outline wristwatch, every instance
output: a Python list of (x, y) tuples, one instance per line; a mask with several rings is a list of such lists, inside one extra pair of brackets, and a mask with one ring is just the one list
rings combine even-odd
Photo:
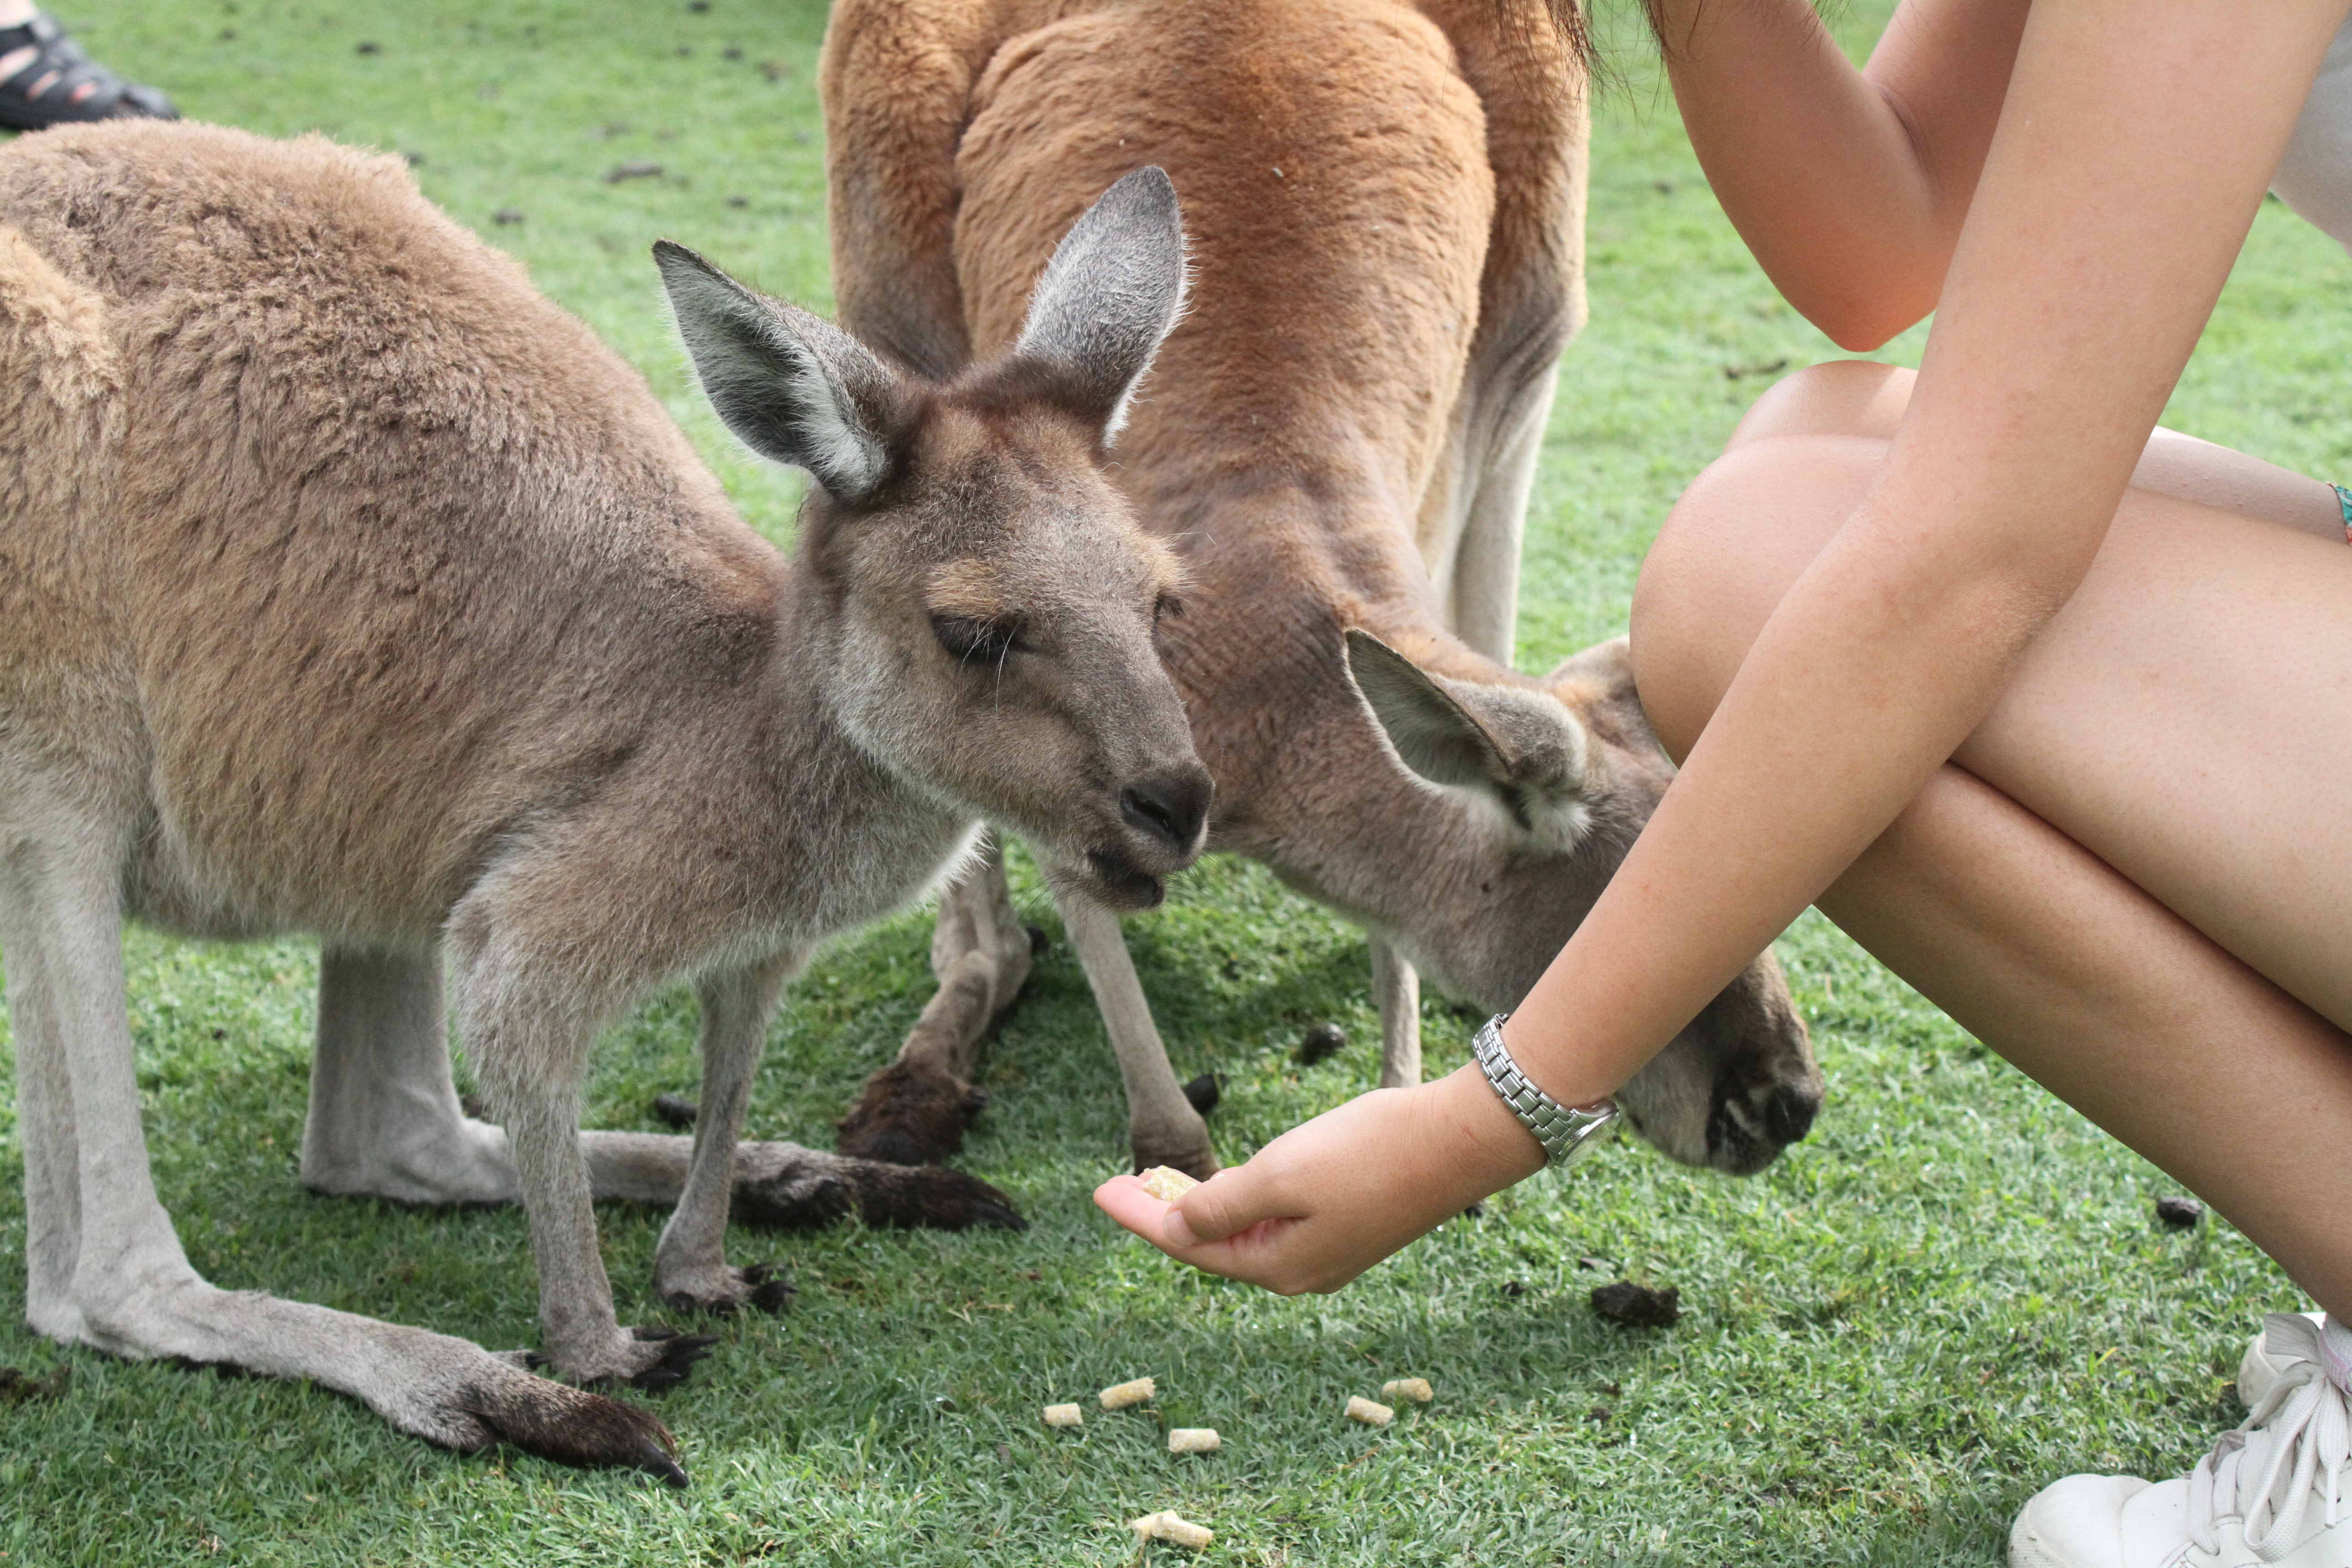
[(1519, 1070), (1507, 1049), (1499, 1029), (1509, 1014), (1497, 1014), (1477, 1031), (1472, 1042), (1474, 1056), (1492, 1088), (1545, 1149), (1549, 1166), (1563, 1169), (1617, 1121), (1619, 1113), (1613, 1103), (1604, 1101), (1597, 1108), (1566, 1107), (1548, 1095)]

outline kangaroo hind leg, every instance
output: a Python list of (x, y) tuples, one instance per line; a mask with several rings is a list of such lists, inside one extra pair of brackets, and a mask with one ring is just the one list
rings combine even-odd
[[(359, 1399), (402, 1430), (457, 1450), (477, 1451), (501, 1440), (564, 1463), (638, 1467), (682, 1482), (666, 1428), (646, 1412), (531, 1375), (517, 1363), (464, 1341), (247, 1291), (218, 1291), (191, 1268), (153, 1185), (142, 1126), (121, 966), (119, 857), (104, 852), (109, 835), (85, 822), (17, 844), (0, 875), (0, 941), (5, 941), (13, 1017), (33, 1059), (22, 1080), (37, 1130), (29, 1141), (47, 1216), (36, 1222), (44, 1243), (39, 1272), (44, 1331), (135, 1359), (164, 1357), (317, 1383)], [(58, 1300), (59, 1243), (69, 1234), (76, 1248), (67, 1296)], [(56, 1211), (69, 1187), (77, 1206), (68, 1226)], [(58, 1161), (71, 1148), (70, 1179)]]
[(409, 1204), (489, 1204), (514, 1202), (520, 1194), (502, 1130), (465, 1116), (453, 1082), (446, 1032), (441, 959), (437, 945), (419, 952), (376, 952), (329, 944), (321, 951), (317, 1034), (300, 1167), (304, 1186), (322, 1194), (377, 1196)]
[(27, 1320), (36, 1331), (61, 1342), (79, 1342), (86, 1333), (72, 1288), (80, 1249), (80, 1196), (73, 1095), (56, 993), (57, 983), (33, 911), (29, 845), (0, 858), (0, 956), (5, 956), (7, 1007), (16, 1052), (18, 1120), (24, 1146), (26, 1208)]

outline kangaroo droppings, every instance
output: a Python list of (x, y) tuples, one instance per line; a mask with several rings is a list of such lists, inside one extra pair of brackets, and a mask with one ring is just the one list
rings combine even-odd
[(1672, 1327), (1680, 1318), (1677, 1288), (1654, 1290), (1629, 1280), (1593, 1289), (1590, 1297), (1595, 1313), (1631, 1327)]

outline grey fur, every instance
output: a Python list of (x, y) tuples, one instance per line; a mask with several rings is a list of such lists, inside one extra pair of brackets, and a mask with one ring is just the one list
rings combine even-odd
[[(720, 1310), (780, 1301), (782, 1282), (724, 1258), (728, 1209), (764, 1194), (785, 1216), (897, 1203), (933, 1191), (861, 1179), (857, 1163), (737, 1148), (749, 1083), (777, 991), (819, 941), (908, 903), (967, 856), (983, 814), (1019, 826), (1070, 884), (1134, 904), (1199, 851), (1201, 821), (1137, 823), (1133, 796), (1206, 801), (1208, 786), (1151, 629), (1176, 570), (1099, 473), (1101, 427), (989, 364), (946, 386), (895, 379), (908, 418), (877, 421), (889, 504), (856, 515), (813, 497), (793, 568), (743, 527), (636, 375), (418, 195), (404, 166), (309, 140), (277, 144), (213, 127), (133, 122), (64, 130), (0, 148), (0, 919), (27, 1152), (28, 1319), (56, 1339), (319, 1381), (426, 1439), (469, 1449), (500, 1438), (571, 1463), (638, 1464), (682, 1483), (659, 1421), (457, 1340), (205, 1284), (188, 1265), (148, 1173), (122, 986), (121, 925), (132, 917), (210, 938), (309, 929), (324, 936), (320, 1067), (302, 1165), (317, 1186), (420, 1199), (520, 1194), (529, 1209), (546, 1360), (571, 1384), (674, 1384), (711, 1342), (618, 1324), (590, 1206), (598, 1189), (678, 1194), (656, 1259), (656, 1289), (675, 1303)], [(581, 1087), (597, 1032), (656, 986), (690, 980), (702, 1005), (703, 1108), (691, 1145), (578, 1132)], [(440, 1046), (442, 954), (457, 1022), (500, 1130), (459, 1113)], [(942, 616), (1019, 626), (1023, 647), (982, 669), (943, 647)], [(838, 338), (802, 330), (837, 389), (864, 374)]]
[(1062, 239), (1036, 287), (1016, 353), (1062, 370), (1104, 423), (1106, 442), (1115, 437), (1126, 422), (1128, 402), (1158, 349), (1182, 312), (1188, 280), (1183, 239), (1174, 184), (1161, 168), (1148, 165), (1116, 181)]
[(653, 247), (678, 330), (712, 405), (730, 429), (762, 457), (808, 471), (833, 500), (847, 507), (867, 505), (889, 478), (889, 447), (908, 400), (897, 376), (847, 333), (793, 304), (757, 294), (684, 247), (664, 239)]

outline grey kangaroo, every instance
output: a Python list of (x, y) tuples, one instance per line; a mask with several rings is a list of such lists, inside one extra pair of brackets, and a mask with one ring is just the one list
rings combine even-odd
[[(1211, 789), (1154, 641), (1177, 569), (1103, 478), (1104, 448), (1182, 300), (1184, 247), (1171, 186), (1156, 169), (1120, 180), (1054, 254), (1017, 346), (942, 384), (891, 370), (845, 333), (666, 243), (655, 258), (704, 387), (742, 440), (814, 479), (792, 566), (744, 526), (636, 374), (421, 195), (398, 161), (203, 127), (143, 122), (58, 130), (0, 153), (0, 921), (26, 1158), (29, 1320), (58, 1341), (311, 1380), (362, 1400), (402, 1430), (463, 1450), (501, 1440), (568, 1463), (635, 1465), (683, 1485), (668, 1432), (646, 1409), (589, 1390), (676, 1384), (709, 1341), (619, 1323), (596, 1244), (592, 1164), (577, 1130), (589, 1050), (600, 1028), (658, 984), (690, 979), (701, 1004), (702, 1115), (673, 1190), (654, 1284), (674, 1306), (777, 1305), (781, 1281), (722, 1252), (746, 1093), (778, 992), (816, 942), (913, 900), (969, 854), (983, 815), (1022, 833), (1070, 888), (1122, 908), (1147, 903), (1199, 850)], [(307, 929), (327, 944), (321, 1029), (342, 1044), (325, 1097), (365, 1099), (372, 1048), (410, 1100), (383, 1117), (460, 1132), (528, 1205), (544, 1352), (494, 1354), (465, 1341), (206, 1283), (191, 1268), (149, 1175), (126, 1011), (119, 931), (130, 918), (212, 938)], [(438, 1054), (442, 956), (460, 1030), (500, 1130), (459, 1118), (446, 1079), (412, 1070), (425, 1044)]]

